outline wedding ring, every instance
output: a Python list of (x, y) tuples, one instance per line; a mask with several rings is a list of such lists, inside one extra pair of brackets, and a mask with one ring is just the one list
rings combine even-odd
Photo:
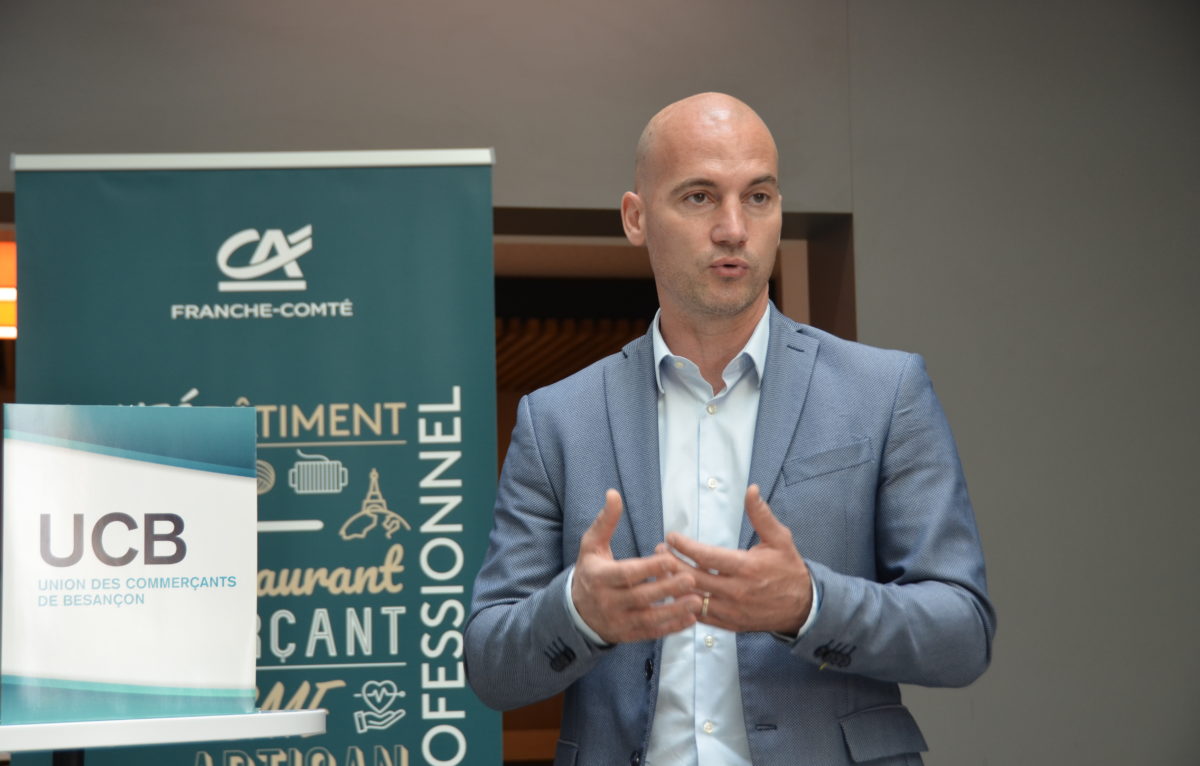
[(708, 612), (710, 599), (710, 594), (706, 594), (703, 599), (702, 604), (702, 608), (700, 614), (701, 618), (706, 618), (708, 616)]

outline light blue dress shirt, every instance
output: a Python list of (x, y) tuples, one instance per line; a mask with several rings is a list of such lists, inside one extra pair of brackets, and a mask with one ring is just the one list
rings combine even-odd
[[(768, 349), (769, 312), (765, 311), (745, 347), (723, 370), (724, 389), (716, 394), (692, 361), (671, 353), (660, 333), (658, 314), (651, 327), (658, 389), (658, 424), (664, 534), (674, 530), (706, 544), (736, 549), (742, 522), (757, 415), (760, 387)], [(645, 763), (649, 766), (751, 766), (742, 706), (735, 633), (699, 623), (664, 638), (656, 709)], [(591, 641), (603, 646), (603, 640), (581, 619), (570, 598), (573, 571), (567, 581), (568, 607), (578, 627)], [(801, 635), (816, 616), (816, 600)]]
[[(659, 390), (658, 423), (664, 533), (677, 532), (709, 545), (736, 549), (742, 523), (759, 399), (759, 388), (767, 351), (769, 323), (765, 312), (746, 345), (722, 372), (724, 388), (716, 395), (694, 362), (671, 353), (660, 332), (657, 316), (653, 326), (653, 346)], [(751, 760), (743, 716), (735, 633), (700, 623), (664, 638), (656, 710), (645, 762), (651, 766), (750, 766)]]

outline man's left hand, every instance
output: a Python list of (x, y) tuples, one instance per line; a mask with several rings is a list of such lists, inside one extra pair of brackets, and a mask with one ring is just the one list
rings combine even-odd
[(708, 595), (707, 613), (696, 617), (701, 622), (733, 631), (771, 631), (794, 636), (806, 620), (812, 605), (812, 586), (808, 567), (795, 546), (790, 530), (775, 518), (756, 485), (750, 485), (745, 496), (745, 512), (761, 541), (748, 550), (735, 550), (704, 544), (674, 532), (668, 534), (666, 544), (694, 561), (696, 589), (701, 595)]

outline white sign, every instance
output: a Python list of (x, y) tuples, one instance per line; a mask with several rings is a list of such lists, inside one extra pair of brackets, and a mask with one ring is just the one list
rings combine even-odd
[(256, 529), (255, 423), (253, 410), (233, 408), (178, 408), (5, 405), (4, 455), (3, 632), (0, 655), (3, 677), (0, 718), (7, 723), (251, 712), (254, 700)]

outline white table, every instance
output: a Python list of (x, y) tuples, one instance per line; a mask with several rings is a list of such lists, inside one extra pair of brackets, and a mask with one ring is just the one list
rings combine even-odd
[(246, 714), (82, 721), (28, 724), (0, 725), (0, 751), (5, 752), (54, 750), (54, 765), (82, 763), (85, 748), (163, 744), (324, 734), (327, 710), (303, 710), (298, 711), (260, 711)]

